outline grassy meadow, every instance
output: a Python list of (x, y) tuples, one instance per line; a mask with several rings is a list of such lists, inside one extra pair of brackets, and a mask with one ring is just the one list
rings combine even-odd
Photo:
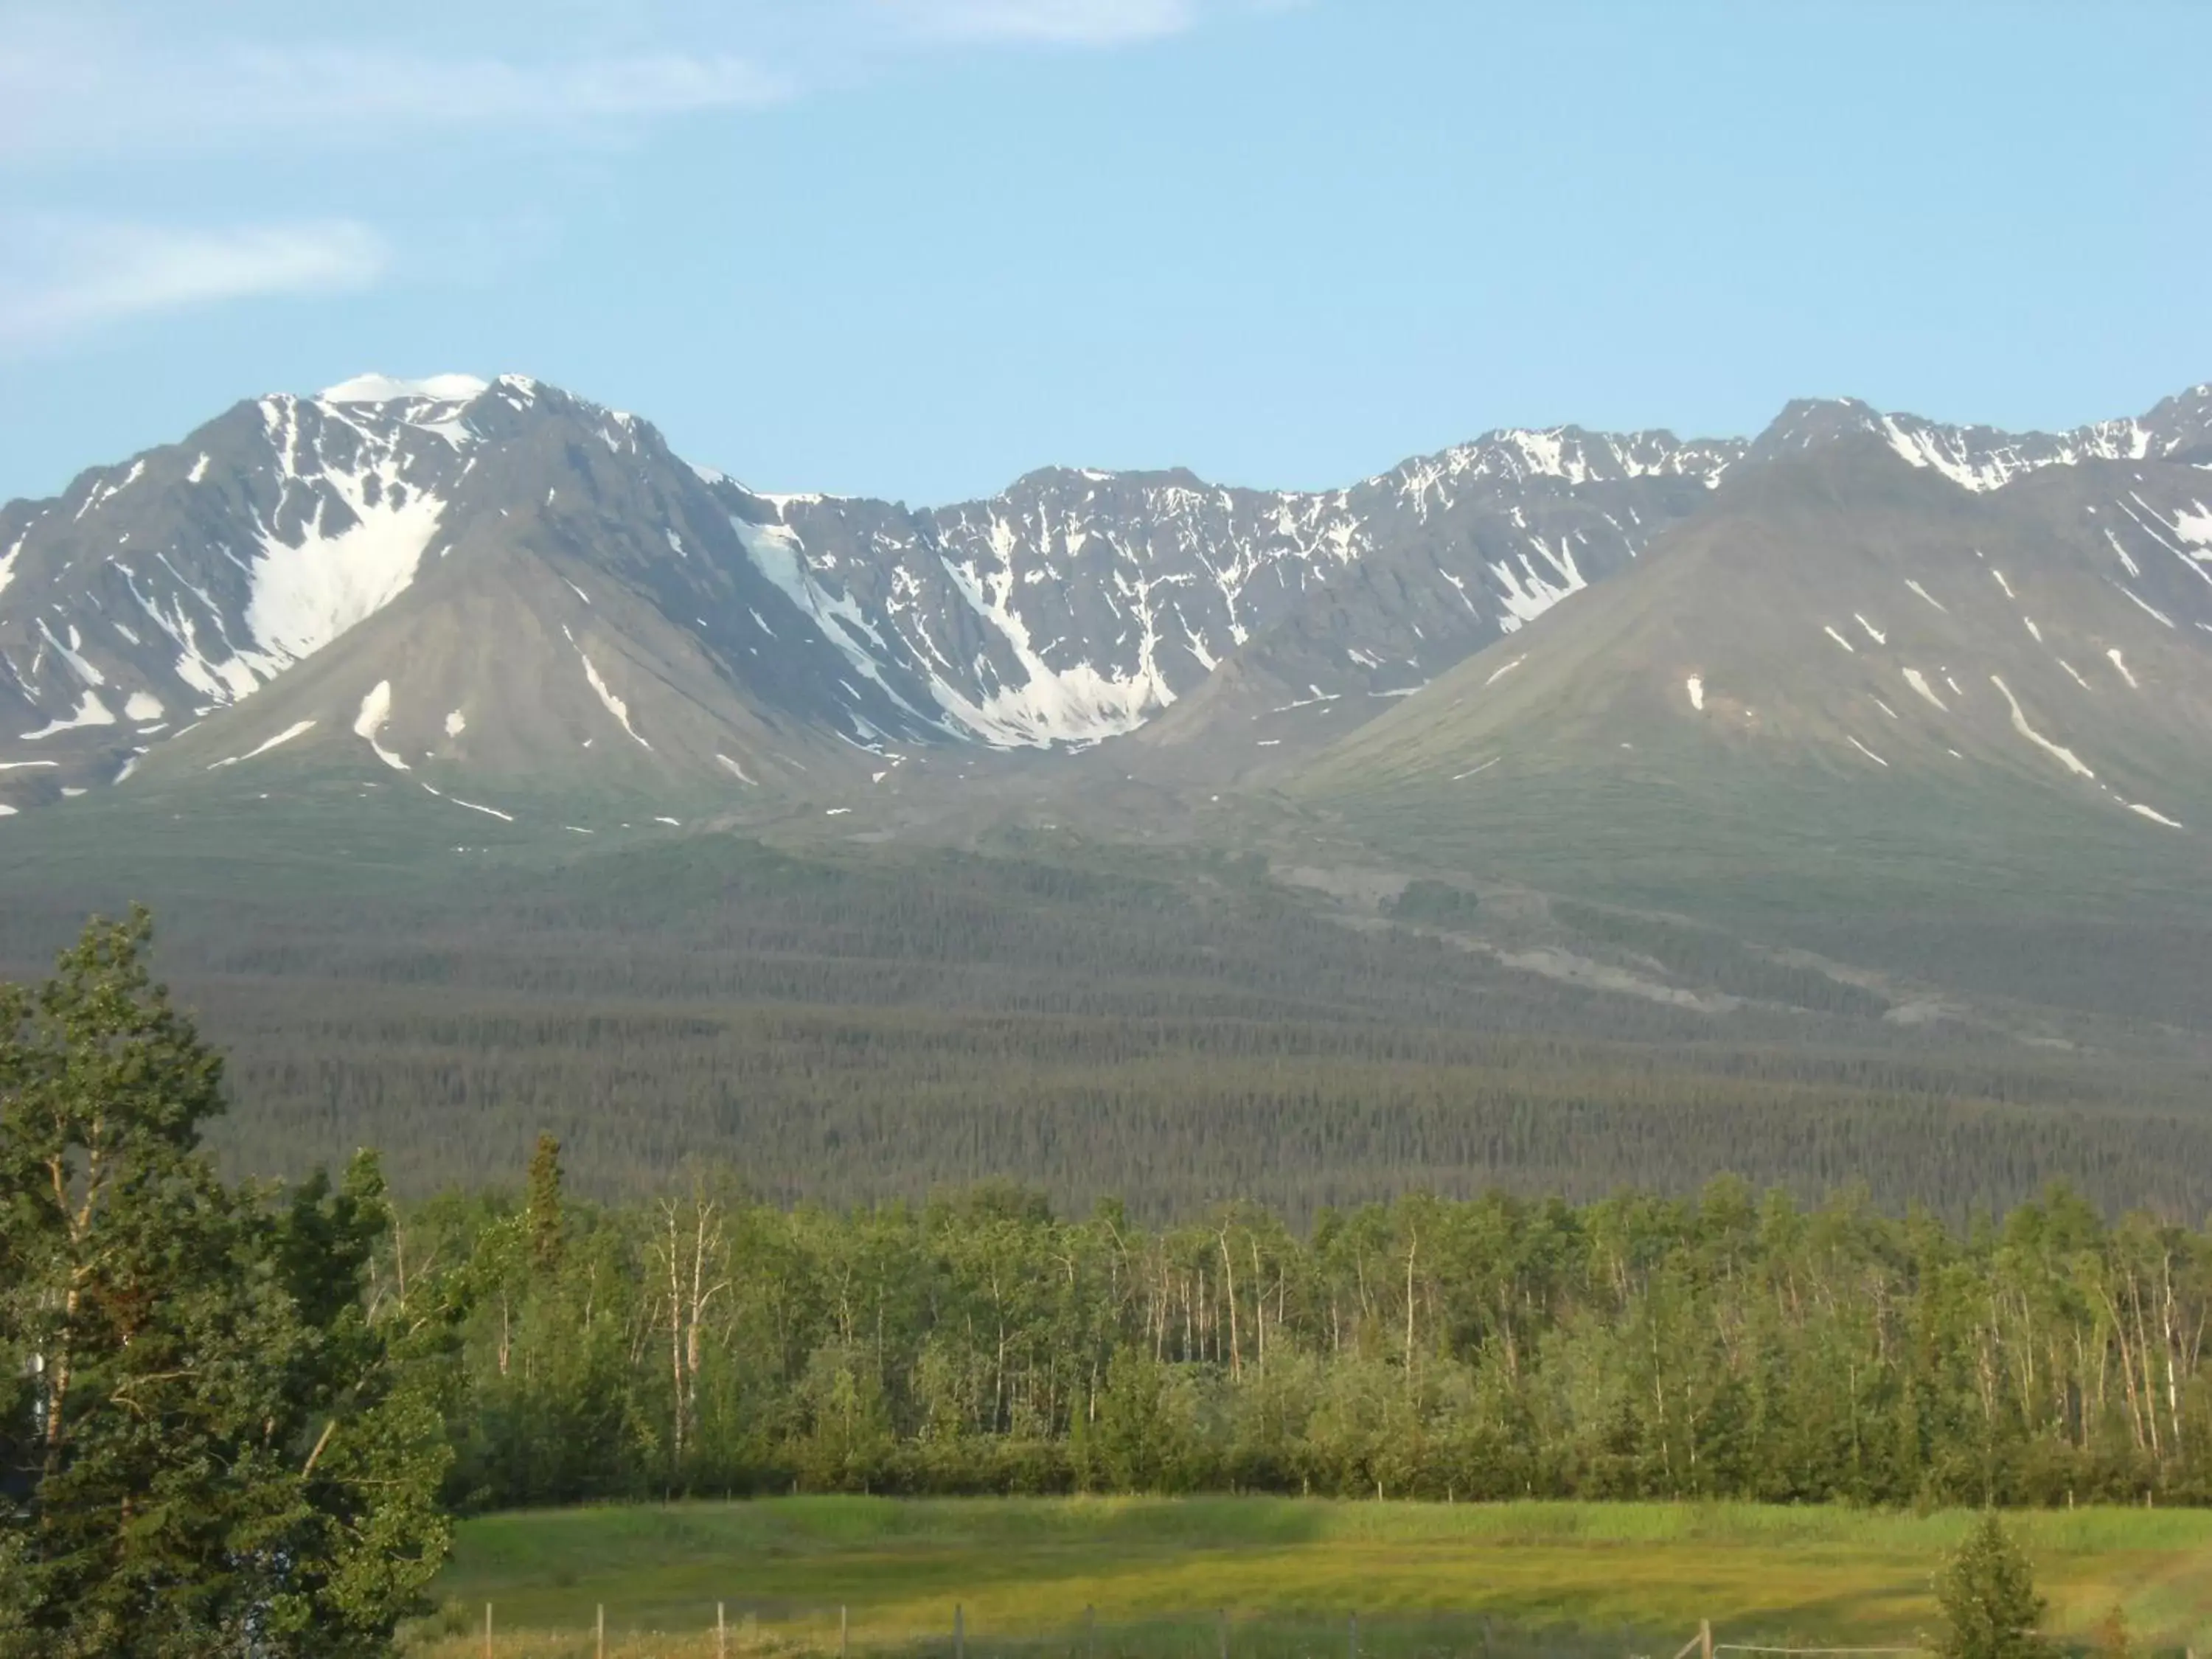
[[(1257, 1498), (899, 1500), (858, 1498), (799, 1498), (501, 1514), (465, 1522), (439, 1589), (444, 1611), (411, 1632), (410, 1652), (449, 1659), (483, 1652), (483, 1606), (491, 1601), (501, 1659), (591, 1654), (594, 1607), (605, 1605), (610, 1655), (712, 1655), (716, 1601), (726, 1603), (732, 1654), (836, 1653), (842, 1606), (853, 1651), (948, 1654), (957, 1605), (970, 1655), (1088, 1655), (1085, 1608), (1096, 1608), (1097, 1659), (1257, 1659), (1346, 1653), (1356, 1611), (1361, 1653), (1375, 1659), (1443, 1654), (1627, 1656), (1668, 1659), (1710, 1618), (1720, 1643), (1909, 1644), (1935, 1625), (1930, 1573), (1972, 1517), (1746, 1505), (1536, 1503), (1485, 1506)], [(2212, 1647), (2212, 1512), (2089, 1509), (2020, 1515), (2011, 1522), (2033, 1555), (2055, 1633), (2081, 1645), (2115, 1604), (2144, 1645)]]

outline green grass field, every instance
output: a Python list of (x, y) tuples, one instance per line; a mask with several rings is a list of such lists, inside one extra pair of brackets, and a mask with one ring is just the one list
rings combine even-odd
[[(1086, 1655), (1085, 1608), (1096, 1608), (1097, 1659), (1216, 1659), (1225, 1633), (1232, 1659), (1346, 1653), (1355, 1611), (1363, 1656), (1492, 1655), (1670, 1656), (1709, 1618), (1721, 1643), (1908, 1644), (1935, 1624), (1930, 1573), (1972, 1517), (1730, 1505), (1529, 1504), (1492, 1506), (1246, 1498), (902, 1500), (823, 1498), (497, 1515), (465, 1522), (439, 1589), (446, 1612), (413, 1633), (411, 1651), (454, 1658), (482, 1651), (483, 1604), (493, 1602), (500, 1656), (589, 1654), (595, 1607), (606, 1607), (611, 1655), (709, 1655), (717, 1601), (727, 1603), (732, 1653), (836, 1652), (842, 1606), (854, 1652), (950, 1653), (955, 1606), (962, 1609), (969, 1655)], [(2212, 1645), (2212, 1512), (2085, 1510), (2018, 1516), (2013, 1524), (2034, 1556), (2055, 1633), (2079, 1644), (2116, 1603), (2142, 1644), (2166, 1649)]]

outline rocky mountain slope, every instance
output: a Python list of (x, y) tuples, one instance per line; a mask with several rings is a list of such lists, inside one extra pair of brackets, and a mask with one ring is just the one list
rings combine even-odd
[[(392, 381), (369, 375), (311, 398), (273, 396), (237, 406), (178, 443), (80, 477), (59, 499), (0, 507), (0, 810), (149, 776), (243, 780), (299, 765), (491, 805), (497, 790), (683, 792), (741, 803), (804, 799), (883, 777), (917, 754), (1090, 744), (1146, 729), (1144, 747), (1211, 775), (1318, 741), (1390, 708), (1466, 658), (1632, 564), (1654, 538), (1708, 517), (1723, 479), (1852, 440), (1885, 444), (1950, 496), (2011, 495), (2026, 474), (2154, 460), (2180, 477), (2212, 431), (2212, 392), (2201, 386), (2143, 416), (2051, 438), (1941, 427), (1844, 403), (1796, 404), (1758, 441), (1680, 441), (1667, 434), (1502, 431), (1333, 493), (1222, 489), (1187, 474), (1042, 471), (989, 501), (922, 511), (874, 501), (763, 494), (678, 458), (650, 424), (520, 377)], [(2105, 491), (2112, 556), (2201, 574), (2193, 498), (2131, 502)], [(2126, 592), (2182, 629), (2196, 617), (2154, 578), (2129, 576)]]
[(2201, 903), (2212, 811), (2212, 471), (2184, 458), (2077, 459), (1991, 488), (1968, 488), (1879, 433), (1858, 430), (1737, 472), (1702, 516), (1658, 541), (1634, 570), (1512, 640), (1493, 646), (1281, 780), (1297, 799), (1344, 817), (1376, 843), (1677, 910), (1718, 907), (1932, 921), (1944, 914), (2027, 915), (2094, 896), (2106, 912), (2178, 916)]

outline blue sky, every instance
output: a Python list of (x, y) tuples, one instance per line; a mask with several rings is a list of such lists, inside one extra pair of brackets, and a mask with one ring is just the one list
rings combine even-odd
[(2128, 412), (2212, 374), (2212, 6), (2171, 3), (1491, 3), (1455, 0), (398, 0), (372, 8), (246, 0), (0, 0), (0, 497), (56, 491), (78, 468), (175, 437), (242, 396), (323, 386), (358, 372), (526, 371), (657, 421), (684, 454), (760, 485), (945, 501), (990, 491), (1036, 465), (1186, 465), (1225, 483), (1328, 486), (1499, 425), (1560, 423), (1748, 433), (1793, 395), (1846, 393), (1944, 418), (2046, 427)]

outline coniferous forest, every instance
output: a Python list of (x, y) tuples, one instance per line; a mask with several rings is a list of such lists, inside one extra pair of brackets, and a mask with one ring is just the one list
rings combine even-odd
[[(1148, 1223), (1192, 1217), (1229, 1198), (1267, 1204), (1302, 1231), (1319, 1214), (1425, 1188), (1465, 1199), (1495, 1188), (1587, 1202), (1630, 1185), (1686, 1195), (1718, 1170), (1811, 1201), (1858, 1180), (1885, 1212), (1923, 1203), (1956, 1225), (2066, 1182), (2107, 1215), (2137, 1205), (2191, 1218), (2212, 1208), (2212, 1123), (2203, 1109), (2208, 1031), (2200, 934), (2140, 927), (1945, 936), (1973, 971), (1920, 958), (1915, 934), (1844, 941), (1843, 957), (1905, 963), (1894, 975), (1815, 970), (1803, 957), (1677, 918), (1413, 882), (1382, 913), (1346, 911), (1250, 858), (1204, 851), (786, 849), (725, 836), (538, 868), (502, 866), (414, 885), (276, 867), (247, 881), (146, 859), (132, 880), (161, 890), (161, 969), (226, 1056), (229, 1112), (210, 1132), (232, 1173), (296, 1177), (372, 1146), (403, 1200), (508, 1179), (538, 1132), (561, 1139), (573, 1188), (599, 1199), (649, 1200), (687, 1156), (737, 1170), (761, 1197), (853, 1206), (1007, 1177), (1076, 1215), (1113, 1196)], [(35, 977), (88, 915), (143, 895), (86, 883), (66, 869), (0, 910), (0, 979)], [(2135, 1013), (2008, 1000), (2029, 972), (2118, 995)], [(1653, 996), (1510, 963), (1552, 955), (1628, 976)]]

